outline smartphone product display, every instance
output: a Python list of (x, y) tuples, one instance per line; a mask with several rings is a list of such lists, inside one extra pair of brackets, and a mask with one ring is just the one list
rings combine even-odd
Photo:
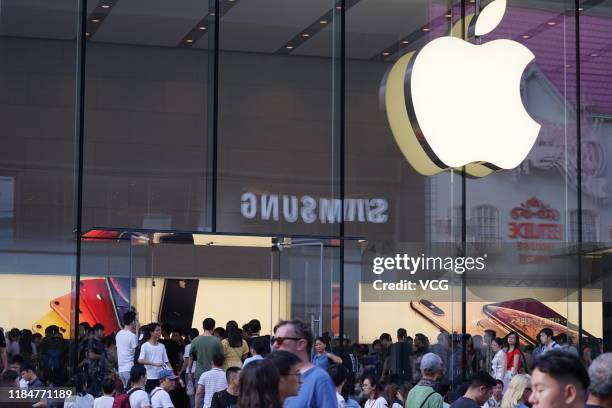
[(110, 299), (114, 308), (117, 321), (120, 327), (123, 325), (123, 317), (126, 312), (135, 309), (130, 305), (131, 297), (131, 279), (122, 277), (109, 277), (106, 281), (110, 295)]
[(199, 279), (165, 279), (159, 314), (159, 321), (164, 322), (173, 322), (173, 327), (188, 331), (192, 324), (199, 282)]
[(32, 325), (32, 331), (35, 333), (39, 333), (43, 336), (45, 336), (45, 330), (48, 326), (55, 325), (59, 327), (60, 332), (64, 338), (69, 338), (69, 332), (70, 324), (65, 320), (56, 312), (54, 310), (50, 310), (42, 317)]
[[(60, 297), (51, 300), (50, 305), (51, 309), (55, 311), (65, 322), (70, 322), (71, 318), (71, 312), (73, 299), (72, 298), (72, 294), (68, 293)], [(86, 322), (92, 325), (96, 323), (95, 318), (86, 305), (82, 303), (79, 308), (79, 322)]]
[(117, 320), (116, 313), (106, 281), (107, 280), (103, 278), (80, 280), (80, 288), (81, 302), (90, 310), (96, 321), (104, 326), (104, 331), (106, 335), (116, 332), (120, 329)]

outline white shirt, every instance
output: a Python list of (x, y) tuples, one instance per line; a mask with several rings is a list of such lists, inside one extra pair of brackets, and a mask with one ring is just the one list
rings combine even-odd
[(144, 390), (140, 389), (132, 392), (129, 397), (130, 408), (143, 408), (150, 407), (151, 405), (148, 394)]
[(225, 390), (228, 386), (225, 373), (221, 368), (213, 367), (212, 369), (203, 373), (197, 383), (204, 386), (204, 401), (203, 408), (210, 408), (212, 399), (214, 393), (220, 391)]
[[(162, 343), (158, 343), (154, 345), (149, 342), (145, 342), (141, 347), (139, 358), (149, 362), (160, 363), (166, 363), (168, 366), (168, 359), (165, 347)], [(159, 379), (159, 372), (164, 368), (151, 365), (145, 365), (147, 377), (147, 380), (155, 379)]]
[(491, 362), (490, 374), (494, 379), (503, 380), (505, 374), (504, 365), (505, 367), (506, 354), (503, 350), (499, 350), (494, 356)]
[(364, 408), (384, 408), (388, 407), (386, 399), (384, 397), (380, 397), (375, 400), (368, 399), (365, 403)]
[(123, 329), (116, 334), (116, 342), (118, 366), (118, 372), (129, 372), (133, 365), (135, 351), (138, 345), (137, 335), (129, 330)]
[(248, 364), (254, 361), (261, 360), (264, 358), (260, 355), (257, 355), (250, 357), (244, 360), (242, 369), (243, 368)]
[(160, 387), (156, 387), (151, 393), (151, 408), (174, 408), (174, 406), (167, 391)]
[(338, 408), (344, 408), (346, 407), (346, 403), (342, 395), (337, 392), (336, 393)]
[(75, 397), (70, 398), (70, 401), (66, 401), (64, 404), (64, 408), (93, 408), (94, 404), (94, 397), (90, 394), (86, 394), (84, 395), (77, 395), (75, 399)]
[(114, 397), (105, 395), (95, 399), (94, 402), (93, 407), (96, 408), (112, 408), (114, 400)]
[[(190, 355), (191, 345), (191, 343), (186, 345), (184, 350), (184, 354), (183, 358), (186, 360), (188, 360)], [(193, 361), (191, 371), (192, 374), (195, 373), (196, 369), (196, 361)]]

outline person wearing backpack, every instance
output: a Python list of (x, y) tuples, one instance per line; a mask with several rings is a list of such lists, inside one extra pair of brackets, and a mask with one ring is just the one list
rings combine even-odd
[(115, 396), (115, 399), (113, 404), (113, 408), (151, 408), (151, 405), (148, 394), (144, 390), (147, 379), (146, 374), (146, 368), (140, 364), (134, 364), (130, 370), (129, 387), (127, 393)]
[(164, 369), (159, 373), (160, 385), (153, 390), (150, 395), (151, 397), (151, 408), (175, 408), (170, 396), (169, 392), (175, 388), (175, 382), (178, 377), (174, 375), (173, 371), (168, 369)]
[(435, 391), (436, 382), (442, 373), (443, 367), (442, 360), (437, 354), (431, 353), (426, 353), (421, 359), (420, 365), (421, 377), (420, 381), (410, 391), (406, 399), (405, 407), (410, 408), (443, 408), (443, 397)]

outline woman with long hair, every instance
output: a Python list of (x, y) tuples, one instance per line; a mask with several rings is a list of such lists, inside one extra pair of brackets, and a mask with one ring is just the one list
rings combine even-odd
[(519, 338), (518, 333), (513, 331), (509, 333), (506, 337), (506, 345), (507, 349), (506, 354), (506, 374), (503, 379), (504, 383), (504, 388), (507, 389), (509, 384), (513, 377), (520, 373), (523, 368), (522, 365), (522, 352), (520, 348), (520, 342)]
[(18, 342), (21, 355), (27, 360), (32, 360), (36, 358), (37, 352), (36, 347), (33, 340), (32, 332), (27, 329), (22, 329)]
[[(235, 367), (242, 368), (244, 359), (248, 356), (249, 348), (246, 341), (243, 339), (242, 334), (235, 321), (230, 321), (227, 325), (226, 330), (227, 334), (227, 338), (221, 341), (223, 348), (225, 358), (223, 366), (223, 369), (226, 370), (230, 367)], [(235, 324), (230, 324), (232, 322)]]
[(504, 376), (505, 376), (507, 363), (505, 350), (503, 350), (504, 343), (501, 338), (497, 337), (491, 341), (491, 349), (493, 353), (493, 357), (491, 361), (491, 367), (489, 367), (490, 373), (493, 378), (499, 380), (503, 380)]
[(381, 386), (372, 375), (367, 375), (363, 380), (362, 384), (362, 388), (364, 395), (368, 398), (365, 403), (364, 408), (385, 408), (388, 406), (385, 398), (381, 394)]
[(238, 408), (280, 408), (284, 405), (279, 393), (279, 384), (280, 378), (278, 370), (273, 363), (268, 360), (263, 359), (254, 361), (248, 364), (241, 372), (239, 382), (239, 387)]
[(501, 408), (527, 408), (526, 402), (528, 402), (531, 392), (531, 377), (527, 374), (518, 374), (513, 377), (502, 399)]
[(327, 371), (330, 366), (330, 361), (334, 364), (342, 364), (342, 359), (334, 354), (327, 352), (328, 345), (323, 337), (316, 337), (314, 344), (314, 352), (311, 360), (312, 364), (321, 368)]

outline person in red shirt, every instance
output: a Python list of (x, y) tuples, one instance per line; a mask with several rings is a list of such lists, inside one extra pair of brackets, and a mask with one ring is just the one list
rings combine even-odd
[(516, 374), (520, 373), (523, 368), (523, 363), (522, 352), (520, 348), (520, 342), (518, 334), (515, 332), (510, 332), (506, 337), (506, 344), (507, 348), (506, 355), (506, 374), (503, 380), (504, 382), (504, 388), (506, 389), (511, 380)]

